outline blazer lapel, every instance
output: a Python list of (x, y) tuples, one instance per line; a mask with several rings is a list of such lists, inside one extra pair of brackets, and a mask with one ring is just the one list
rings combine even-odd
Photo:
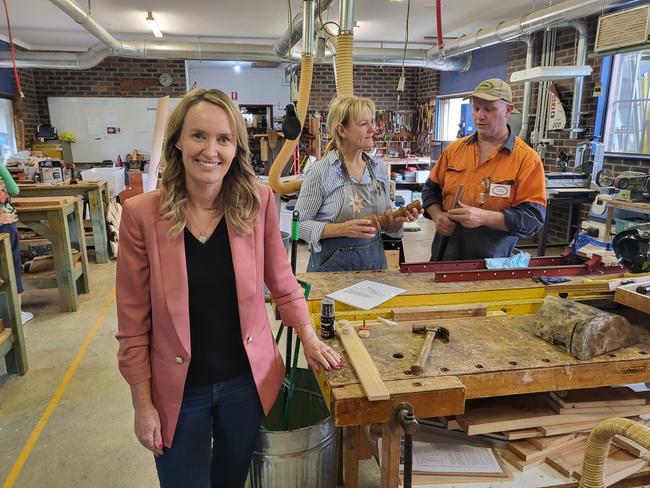
[(261, 279), (258, 283), (256, 258), (255, 249), (255, 231), (245, 235), (238, 234), (226, 220), (230, 245), (236, 285), (238, 306), (242, 331), (243, 334), (250, 322), (249, 316), (249, 312), (254, 311), (256, 307), (251, 307), (257, 291), (257, 286), (261, 286)]
[(185, 255), (184, 236), (183, 231), (173, 239), (169, 238), (168, 234), (173, 222), (161, 218), (156, 223), (156, 232), (162, 281), (166, 305), (179, 338), (187, 353), (190, 353), (191, 346), (189, 316), (189, 297), (187, 272)]

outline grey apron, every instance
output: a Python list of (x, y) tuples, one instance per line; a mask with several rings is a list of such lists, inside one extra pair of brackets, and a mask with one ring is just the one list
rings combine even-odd
[[(379, 231), (375, 237), (369, 239), (350, 237), (334, 237), (321, 240), (321, 251), (317, 253), (311, 252), (307, 272), (314, 272), (353, 271), (386, 269), (387, 265), (381, 235)], [(353, 182), (347, 172), (342, 161), (342, 170), (345, 176), (344, 189), (344, 201), (341, 209), (332, 223), (342, 223), (350, 220), (364, 218), (374, 214), (382, 215), (386, 208), (387, 190), (385, 183), (376, 178), (371, 166), (366, 159), (367, 168), (370, 175), (370, 182), (365, 184)]]

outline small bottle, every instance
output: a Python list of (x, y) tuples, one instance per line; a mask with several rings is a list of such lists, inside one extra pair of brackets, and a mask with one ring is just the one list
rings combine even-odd
[(328, 298), (324, 298), (321, 303), (321, 319), (320, 321), (321, 337), (326, 339), (330, 339), (335, 337), (335, 316), (334, 301)]

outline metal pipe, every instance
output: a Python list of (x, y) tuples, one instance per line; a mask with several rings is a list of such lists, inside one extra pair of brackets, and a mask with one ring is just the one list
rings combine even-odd
[(339, 33), (353, 33), (354, 21), (354, 0), (340, 0), (339, 17), (339, 21), (340, 29)]
[[(303, 15), (301, 11), (293, 19), (291, 28), (288, 27), (281, 35), (273, 46), (273, 50), (279, 57), (284, 58), (290, 55), (291, 50), (295, 44), (301, 40), (303, 28)], [(318, 4), (317, 8), (318, 16), (329, 9), (334, 2), (334, 0), (321, 0)]]
[[(558, 22), (584, 17), (611, 7), (634, 3), (634, 0), (568, 0), (536, 11), (523, 17), (499, 23), (491, 28), (478, 30), (473, 36), (461, 36), (455, 41), (446, 42), (444, 52), (446, 56), (455, 56), (466, 52), (495, 44), (549, 27)], [(439, 47), (435, 46), (427, 50), (427, 59), (436, 60), (441, 54)]]
[[(570, 139), (577, 139), (584, 129), (580, 128), (580, 116), (582, 108), (584, 83), (584, 76), (575, 77), (572, 106), (571, 119)], [(588, 36), (586, 22), (579, 20), (568, 21), (568, 25), (576, 29), (576, 34), (578, 39), (576, 51), (576, 65), (581, 66), (587, 64), (587, 55), (588, 57), (587, 44)]]
[[(530, 103), (532, 88), (532, 82), (526, 80), (524, 87), (522, 109), (522, 125), (519, 133), (519, 137), (525, 140), (528, 140), (528, 136), (530, 112)], [(525, 68), (529, 69), (533, 67), (534, 55), (534, 39), (532, 35), (527, 35), (523, 39), (527, 46)]]
[(79, 24), (86, 30), (109, 48), (113, 50), (118, 50), (122, 49), (122, 42), (116, 39), (100, 25), (90, 17), (90, 15), (80, 8), (76, 3), (71, 0), (50, 0), (53, 4), (63, 11)]
[(303, 48), (302, 50), (303, 54), (308, 54), (314, 57), (316, 52), (315, 47), (315, 6), (316, 2), (313, 0), (304, 0), (303, 5), (303, 9), (305, 20), (303, 23), (303, 31), (302, 35), (303, 41)]

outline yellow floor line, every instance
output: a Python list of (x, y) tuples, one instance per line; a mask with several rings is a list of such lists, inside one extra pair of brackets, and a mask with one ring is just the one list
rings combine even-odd
[(13, 487), (15, 482), (53, 412), (57, 406), (93, 339), (103, 322), (103, 320), (115, 299), (115, 289), (113, 289), (110, 297), (100, 313), (92, 327), (88, 333), (85, 340), (54, 394), (38, 423), (30, 435), (19, 456), (12, 468), (7, 478), (3, 483), (2, 488), (9, 488)]

